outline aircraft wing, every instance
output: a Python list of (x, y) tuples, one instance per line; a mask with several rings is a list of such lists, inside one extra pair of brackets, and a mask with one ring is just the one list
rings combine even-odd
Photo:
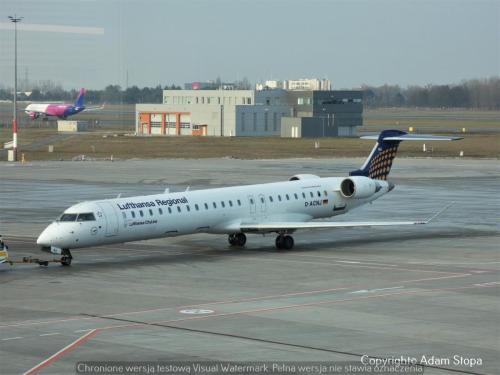
[(266, 232), (293, 231), (301, 229), (341, 228), (367, 227), (386, 226), (422, 225), (429, 223), (446, 210), (453, 204), (453, 202), (448, 205), (427, 219), (414, 221), (370, 221), (348, 222), (315, 221), (307, 222), (274, 222), (241, 224), (239, 229), (243, 232)]
[(381, 226), (391, 226), (412, 225), (427, 224), (429, 221), (395, 221), (363, 222), (328, 222), (325, 221), (321, 222), (273, 222), (258, 224), (244, 224), (240, 225), (240, 230), (243, 232), (273, 232), (280, 231), (305, 229), (338, 228), (368, 227)]

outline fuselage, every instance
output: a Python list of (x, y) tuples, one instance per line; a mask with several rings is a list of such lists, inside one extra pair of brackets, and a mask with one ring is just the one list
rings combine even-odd
[(84, 106), (80, 107), (76, 107), (72, 104), (62, 104), (40, 103), (32, 103), (27, 106), (24, 111), (33, 119), (37, 119), (40, 115), (47, 116), (54, 116), (60, 118), (66, 118), (70, 116), (78, 113), (84, 110), (85, 108)]
[(311, 220), (339, 215), (378, 198), (392, 189), (388, 181), (376, 181), (377, 191), (366, 198), (351, 198), (343, 196), (339, 189), (344, 177), (318, 178), (272, 183), (180, 192), (83, 202), (68, 208), (60, 218), (52, 223), (40, 234), (37, 243), (44, 248), (53, 247), (72, 249), (92, 246), (198, 233), (238, 233), (242, 224), (288, 221), (306, 222)]

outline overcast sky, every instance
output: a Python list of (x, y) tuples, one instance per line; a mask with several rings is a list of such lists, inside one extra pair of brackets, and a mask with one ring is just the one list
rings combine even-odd
[(232, 81), (246, 77), (252, 82), (268, 79), (288, 79), (314, 77), (331, 79), (335, 88), (353, 88), (365, 83), (370, 85), (399, 84), (459, 83), (463, 79), (487, 77), (500, 74), (500, 0), (450, 0), (446, 1), (362, 0), (357, 1), (299, 0), (115, 0), (2, 0), (0, 11), (0, 86), (13, 86), (13, 25), (8, 23), (7, 15), (17, 14), (24, 17), (18, 32), (19, 77), (24, 78), (27, 70), (30, 80), (54, 80), (69, 88), (85, 87), (99, 89), (111, 83), (125, 86), (128, 71), (128, 85), (151, 86), (214, 79), (219, 76), (225, 81)]

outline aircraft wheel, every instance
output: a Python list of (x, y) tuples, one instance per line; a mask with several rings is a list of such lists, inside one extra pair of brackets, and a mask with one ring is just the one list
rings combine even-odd
[(246, 235), (242, 233), (238, 233), (236, 234), (235, 235), (236, 241), (235, 241), (237, 246), (243, 247), (246, 243)]
[(228, 239), (228, 241), (231, 246), (235, 246), (236, 244), (236, 234), (229, 234)]
[(283, 235), (279, 235), (276, 237), (275, 244), (276, 248), (279, 249), (283, 249), (284, 236)]
[(72, 256), (69, 250), (70, 249), (64, 249), (62, 250), (61, 265), (66, 266), (70, 266), (72, 262)]
[(283, 249), (289, 250), (293, 248), (294, 244), (294, 242), (293, 237), (287, 235), (283, 237), (282, 246)]

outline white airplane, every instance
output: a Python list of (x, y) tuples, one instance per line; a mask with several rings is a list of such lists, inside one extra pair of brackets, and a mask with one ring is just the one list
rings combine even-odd
[(90, 111), (96, 110), (105, 108), (104, 106), (86, 107), (84, 104), (85, 89), (81, 88), (79, 93), (74, 104), (50, 103), (33, 103), (28, 105), (24, 110), (29, 116), (33, 120), (37, 119), (38, 117), (43, 116), (46, 118), (52, 116), (56, 117), (60, 119), (65, 119), (70, 116), (77, 114), (85, 110)]
[(457, 137), (408, 134), (398, 130), (385, 130), (377, 136), (365, 136), (364, 139), (377, 139), (375, 146), (361, 168), (351, 172), (349, 177), (321, 177), (308, 174), (299, 174), (291, 177), (288, 181), (272, 183), (160, 194), (83, 202), (70, 207), (40, 234), (36, 242), (43, 250), (62, 255), (61, 264), (70, 266), (72, 258), (70, 249), (199, 233), (228, 234), (229, 245), (242, 247), (246, 244), (246, 233), (277, 233), (275, 244), (278, 249), (292, 249), (294, 242), (291, 234), (301, 229), (361, 227), (426, 224), (436, 216), (424, 221), (337, 222), (312, 220), (340, 215), (379, 198), (392, 190), (395, 184), (386, 181), (400, 142), (406, 140), (420, 141), (451, 140), (462, 139)]

